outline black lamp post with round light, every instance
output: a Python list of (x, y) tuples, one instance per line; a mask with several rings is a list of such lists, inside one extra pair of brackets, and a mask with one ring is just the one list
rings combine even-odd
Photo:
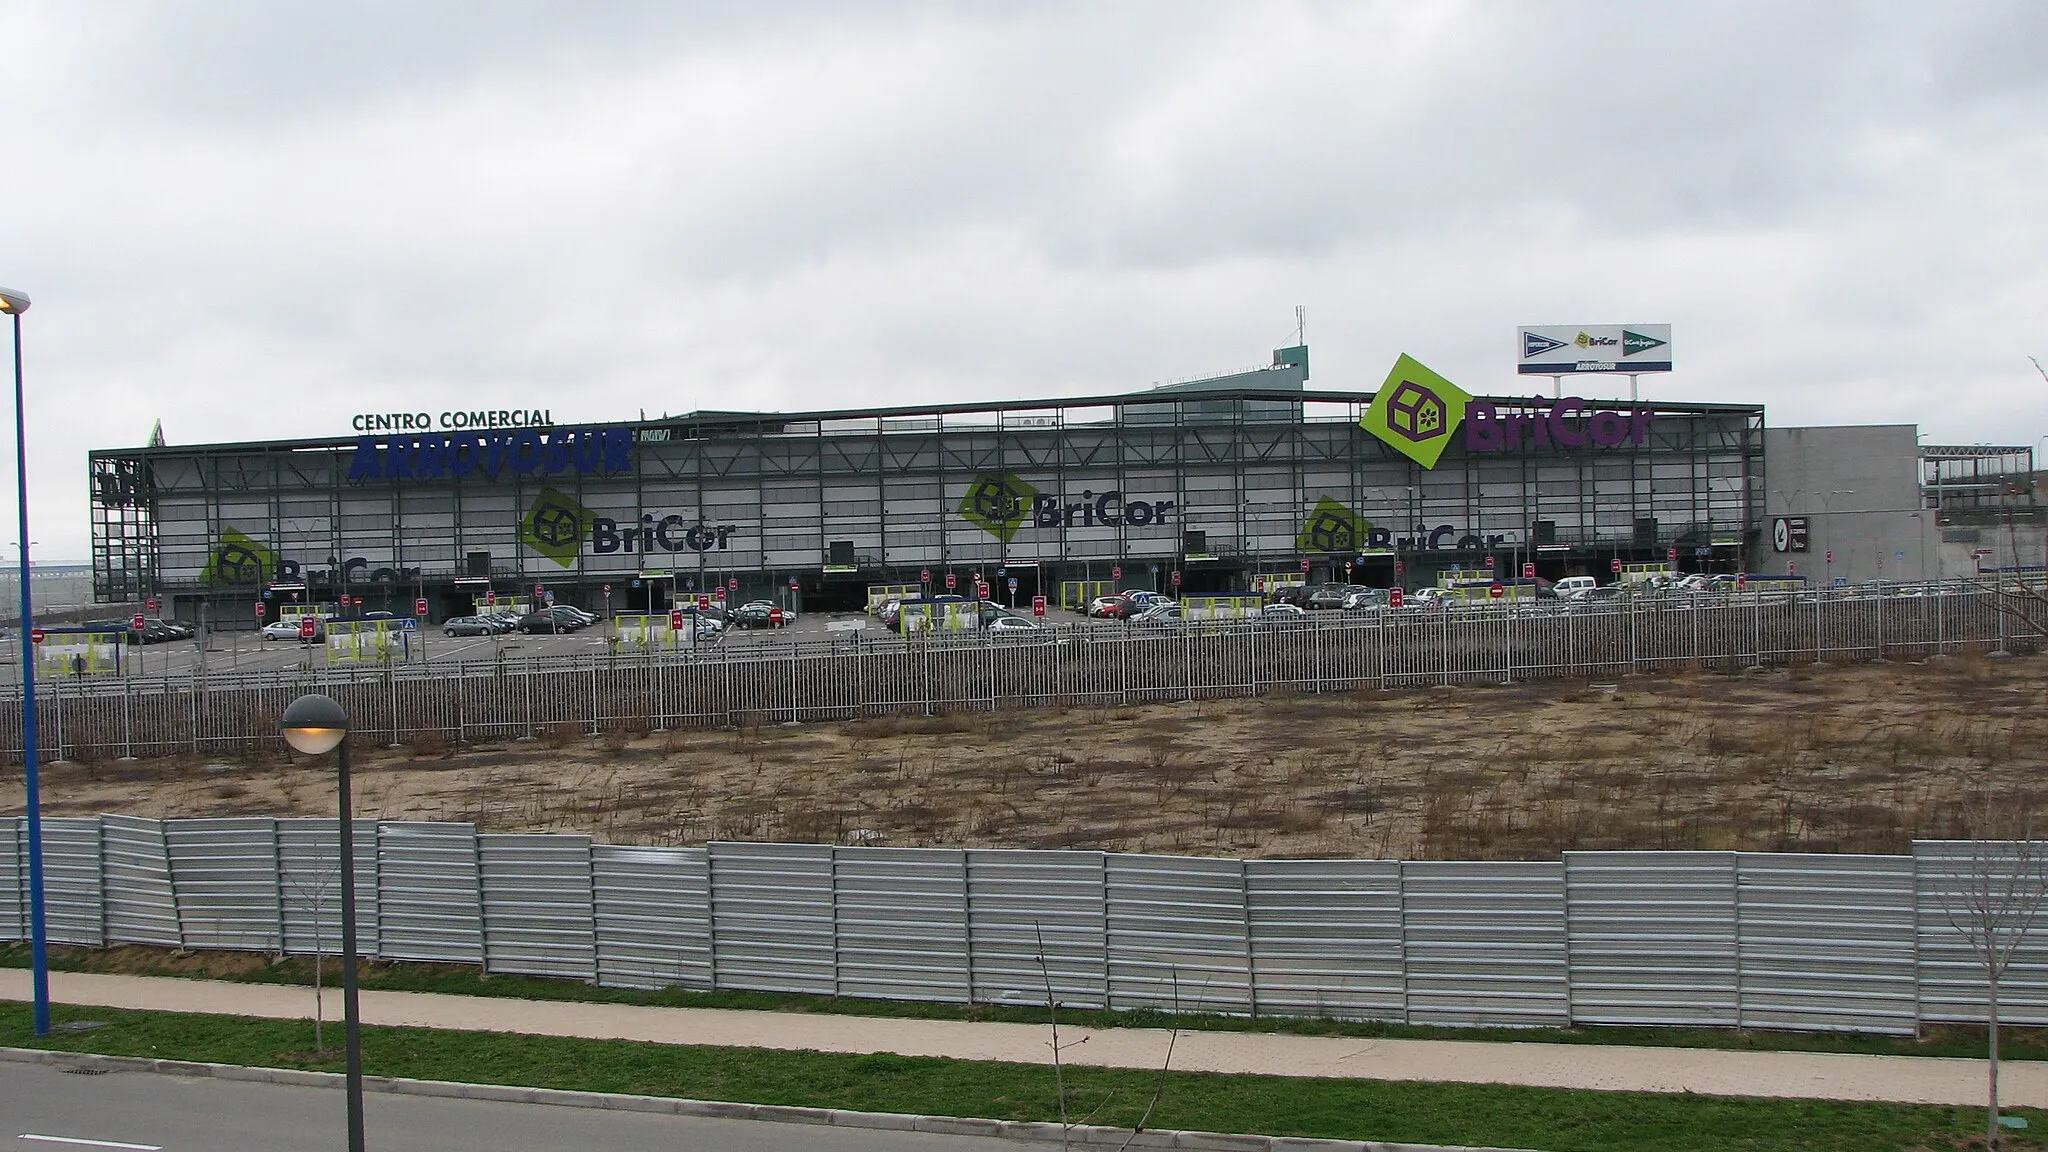
[(280, 720), (284, 739), (295, 750), (313, 757), (338, 748), (338, 820), (342, 957), (348, 1144), (349, 1152), (364, 1152), (363, 1098), (357, 975), (357, 950), (353, 838), (347, 714), (338, 702), (323, 694), (306, 694), (289, 704)]

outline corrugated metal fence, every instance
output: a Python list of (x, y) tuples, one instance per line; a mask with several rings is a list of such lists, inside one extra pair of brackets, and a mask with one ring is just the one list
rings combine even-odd
[[(44, 757), (79, 759), (237, 753), (253, 743), (275, 744), (277, 718), (296, 695), (321, 690), (342, 702), (361, 737), (400, 744), (431, 733), (454, 742), (528, 737), (561, 725), (587, 733), (1047, 706), (1109, 706), (1295, 691), (1311, 693), (1560, 677), (1612, 678), (1639, 672), (1885, 658), (1903, 659), (2034, 646), (2000, 609), (2000, 592), (1968, 585), (1937, 585), (1878, 594), (1858, 589), (1816, 596), (1666, 596), (1603, 611), (1534, 613), (1518, 605), (1255, 621), (1202, 621), (1169, 630), (1069, 624), (1031, 633), (922, 634), (911, 640), (843, 633), (829, 639), (723, 645), (666, 654), (551, 656), (363, 667), (348, 666), (38, 683), (39, 740)], [(0, 749), (18, 761), (21, 745), (18, 700), (0, 708)]]
[[(467, 824), (358, 822), (358, 927), (366, 954), (632, 987), (775, 991), (948, 1002), (1035, 1003), (1458, 1025), (1684, 1025), (1914, 1033), (1925, 1023), (1982, 1021), (1985, 995), (1981, 972), (1950, 916), (1955, 894), (1985, 854), (1968, 843), (1918, 842), (1911, 857), (1708, 852), (1593, 852), (1540, 862), (1249, 861), (1069, 851), (911, 849), (748, 843), (681, 849), (609, 846), (571, 835), (480, 834)], [(332, 820), (246, 818), (167, 821), (111, 816), (45, 820), (50, 939), (80, 946), (131, 943), (307, 954), (339, 948), (338, 841)], [(2021, 950), (2001, 989), (2004, 1020), (2048, 1025), (2048, 928)], [(26, 937), (25, 828), (19, 818), (0, 820), (0, 940)]]

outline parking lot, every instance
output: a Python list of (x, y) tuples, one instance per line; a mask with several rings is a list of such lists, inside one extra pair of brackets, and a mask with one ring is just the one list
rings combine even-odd
[[(204, 638), (125, 646), (120, 675), (151, 678), (186, 675), (203, 670), (215, 674), (374, 666), (374, 661), (332, 661), (324, 643), (264, 638), (258, 632), (243, 630), (209, 633)], [(629, 641), (614, 643), (612, 621), (605, 619), (581, 630), (555, 635), (514, 632), (495, 636), (446, 636), (438, 623), (417, 631), (394, 633), (395, 658), (410, 665), (598, 657), (646, 658), (647, 650)], [(1847, 588), (1803, 594), (1663, 594), (1625, 597), (1617, 601), (1503, 601), (1428, 605), (1413, 601), (1403, 608), (1380, 607), (1369, 611), (1319, 610), (1262, 622), (1273, 629), (1333, 626), (1386, 610), (1401, 614), (1483, 611), (1515, 617), (1577, 612), (1658, 612), (1733, 603), (1792, 600), (1815, 603), (1869, 594), (1873, 588)], [(684, 649), (705, 658), (796, 645), (901, 646), (906, 639), (863, 612), (802, 613), (792, 625), (755, 629), (731, 627)], [(1057, 630), (1043, 637), (1048, 643), (1074, 628), (1123, 632), (1146, 627), (1114, 619), (1090, 619), (1078, 611), (1053, 608), (1038, 622)], [(17, 681), (17, 648), (0, 644), (0, 682)], [(1894, 585), (1883, 588), (1884, 597), (1915, 597), (1941, 593), (1941, 586)], [(1007, 644), (1031, 640), (1037, 633), (991, 634), (989, 639)], [(1014, 613), (1030, 619), (1028, 606)], [(1174, 620), (1169, 625), (1204, 622)]]
[[(327, 663), (326, 647), (319, 641), (267, 640), (252, 630), (210, 633), (199, 639), (126, 646), (122, 654), (125, 674), (139, 676), (175, 675), (197, 670), (251, 672), (305, 668)], [(438, 623), (406, 634), (398, 649), (409, 663), (470, 662), (536, 657), (591, 656), (613, 652), (611, 621), (602, 619), (597, 625), (559, 635), (512, 633), (495, 636), (444, 636)], [(862, 612), (802, 613), (794, 624), (764, 629), (729, 628), (718, 638), (701, 641), (695, 649), (706, 654), (735, 649), (841, 640), (847, 643), (901, 644), (902, 638)], [(1054, 609), (1042, 621), (1049, 625), (1086, 623), (1101, 627), (1119, 627), (1115, 621), (1088, 621), (1078, 613)], [(11, 645), (0, 646), (0, 665), (12, 680), (19, 652)], [(619, 655), (641, 655), (637, 647), (621, 645)]]

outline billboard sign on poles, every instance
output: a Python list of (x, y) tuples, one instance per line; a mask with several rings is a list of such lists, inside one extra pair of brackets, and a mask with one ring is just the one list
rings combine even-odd
[(1634, 373), (1667, 372), (1673, 370), (1670, 324), (1638, 324), (1634, 325), (1526, 326), (1518, 330), (1518, 374), (1537, 375), (1560, 375), (1582, 373)]

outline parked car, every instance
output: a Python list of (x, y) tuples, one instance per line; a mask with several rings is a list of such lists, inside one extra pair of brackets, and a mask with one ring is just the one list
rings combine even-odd
[(1551, 586), (1560, 598), (1571, 600), (1577, 599), (1598, 586), (1597, 580), (1588, 574), (1562, 577)]
[(530, 613), (520, 618), (517, 627), (520, 632), (530, 634), (554, 634), (571, 633), (587, 626), (587, 622), (578, 614), (566, 606), (558, 605)]
[(1306, 608), (1308, 598), (1318, 586), (1302, 584), (1290, 584), (1275, 589), (1267, 596), (1270, 602)]
[(1363, 590), (1363, 586), (1334, 583), (1325, 583), (1315, 588), (1309, 593), (1303, 606), (1312, 610), (1340, 609), (1343, 605), (1345, 597), (1354, 591)]
[(1571, 602), (1575, 609), (1601, 609), (1618, 607), (1627, 600), (1628, 592), (1623, 585), (1611, 584), (1593, 588), (1585, 591)]
[(1000, 615), (985, 622), (984, 627), (992, 633), (1000, 635), (1005, 634), (1014, 635), (1032, 633), (1043, 633), (1049, 630), (1032, 619), (1011, 615)]
[(139, 632), (132, 627), (132, 619), (89, 621), (87, 627), (108, 632), (121, 631), (127, 644), (155, 644), (183, 638), (178, 631), (168, 626), (161, 619), (145, 618), (144, 628)]
[(1087, 604), (1084, 615), (1092, 618), (1115, 619), (1122, 619), (1131, 608), (1132, 602), (1121, 595), (1096, 597)]
[(1341, 603), (1341, 608), (1346, 611), (1374, 611), (1385, 607), (1388, 600), (1386, 590), (1367, 587), (1348, 592)]
[(1289, 603), (1274, 603), (1265, 605), (1255, 616), (1250, 618), (1254, 625), (1267, 628), (1284, 627), (1305, 627), (1310, 625), (1310, 619), (1306, 610), (1297, 605)]
[(146, 618), (146, 624), (156, 626), (169, 633), (171, 639), (192, 639), (196, 634), (196, 629), (193, 625), (176, 620), (153, 618)]
[(1157, 592), (1146, 590), (1128, 590), (1120, 594), (1130, 607), (1126, 609), (1126, 619), (1136, 615), (1140, 611), (1160, 603), (1172, 603), (1169, 598)]
[(442, 631), (448, 636), (494, 636), (500, 633), (499, 624), (492, 618), (476, 616), (460, 616), (450, 618), (444, 622)]
[[(298, 618), (289, 618), (275, 621), (265, 625), (260, 631), (264, 640), (295, 639), (301, 638), (301, 626)], [(324, 639), (324, 622), (315, 616), (315, 629), (312, 639)]]
[(1142, 627), (1172, 627), (1185, 623), (1186, 618), (1180, 605), (1169, 601), (1153, 605), (1137, 615), (1128, 619), (1130, 624)]
[(735, 612), (733, 622), (737, 627), (747, 629), (782, 627), (787, 626), (789, 622), (787, 614), (778, 610), (775, 605), (765, 602), (754, 602), (742, 606)]

